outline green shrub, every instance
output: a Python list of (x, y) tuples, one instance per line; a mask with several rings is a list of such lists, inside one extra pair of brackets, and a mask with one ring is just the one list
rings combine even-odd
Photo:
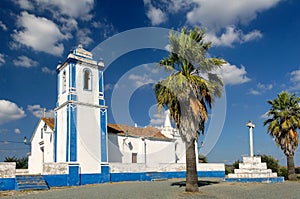
[(300, 174), (300, 167), (295, 167), (295, 172), (296, 174)]
[(278, 172), (279, 166), (280, 168), (279, 161), (270, 155), (257, 155), (261, 157), (261, 162), (265, 162), (267, 164), (267, 168), (272, 170), (272, 172)]
[(284, 177), (285, 180), (289, 179), (288, 178), (288, 172), (287, 168), (283, 167), (279, 167), (278, 172), (278, 176), (280, 176)]
[(198, 157), (198, 162), (201, 163), (208, 163), (207, 157), (205, 155), (201, 154), (199, 154)]
[(234, 169), (233, 165), (225, 165), (225, 175), (228, 175), (230, 173), (234, 173)]
[(4, 161), (5, 162), (16, 162), (16, 169), (27, 169), (28, 167), (28, 158), (26, 157), (21, 158), (17, 158), (14, 156), (12, 157), (6, 157)]
[(239, 163), (243, 163), (242, 162), (241, 160), (239, 160), (235, 161), (232, 165), (235, 169), (239, 169)]

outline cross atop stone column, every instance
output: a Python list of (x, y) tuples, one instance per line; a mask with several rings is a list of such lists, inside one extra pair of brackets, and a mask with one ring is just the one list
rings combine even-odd
[(250, 144), (250, 157), (253, 157), (253, 136), (252, 129), (256, 127), (255, 126), (252, 122), (251, 119), (246, 125), (248, 128), (249, 126), (249, 130)]

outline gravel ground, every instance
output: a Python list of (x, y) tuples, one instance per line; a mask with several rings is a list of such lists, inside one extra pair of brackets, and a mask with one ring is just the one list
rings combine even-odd
[(155, 198), (174, 199), (178, 198), (182, 199), (187, 198), (193, 198), (214, 199), (218, 198), (223, 199), (253, 199), (251, 198), (260, 199), (269, 199), (267, 198), (278, 199), (284, 198), (291, 199), (296, 199), (300, 198), (300, 182), (288, 182), (272, 184), (254, 183), (234, 183), (222, 182), (221, 179), (201, 179), (199, 182), (199, 188), (200, 192), (196, 194), (189, 193), (185, 193), (184, 183), (183, 179), (171, 179), (173, 180), (150, 182), (132, 182), (112, 183), (72, 187), (54, 188), (48, 191), (28, 191), (24, 192), (8, 191), (0, 192), (0, 197), (6, 198), (31, 199), (35, 198), (42, 199), (58, 199), (62, 198), (66, 199), (71, 198), (87, 198), (120, 199), (138, 199), (142, 198), (149, 199)]

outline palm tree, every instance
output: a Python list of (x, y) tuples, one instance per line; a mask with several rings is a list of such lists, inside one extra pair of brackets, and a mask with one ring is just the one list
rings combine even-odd
[(211, 107), (213, 101), (215, 96), (221, 97), (223, 89), (223, 82), (216, 72), (225, 61), (217, 58), (208, 58), (206, 54), (212, 43), (204, 41), (205, 33), (201, 28), (196, 27), (191, 30), (183, 28), (180, 33), (171, 30), (169, 36), (171, 53), (167, 58), (163, 59), (159, 62), (159, 66), (163, 67), (172, 73), (165, 79), (158, 82), (154, 87), (157, 102), (159, 111), (164, 107), (169, 109), (171, 118), (173, 118), (181, 136), (185, 142), (186, 150), (186, 191), (193, 192), (198, 191), (198, 179), (196, 165), (195, 143), (198, 139), (199, 133), (204, 133), (204, 124), (208, 117), (207, 106)]
[(279, 93), (277, 98), (273, 100), (269, 100), (268, 102), (272, 107), (267, 113), (267, 117), (272, 117), (264, 121), (264, 125), (268, 124), (267, 130), (270, 135), (275, 138), (276, 144), (280, 146), (287, 158), (288, 176), (288, 180), (294, 180), (296, 179), (294, 163), (294, 152), (298, 146), (298, 134), (296, 129), (300, 127), (300, 107), (299, 105), (300, 97), (296, 97), (296, 93), (291, 95), (288, 92), (284, 91)]

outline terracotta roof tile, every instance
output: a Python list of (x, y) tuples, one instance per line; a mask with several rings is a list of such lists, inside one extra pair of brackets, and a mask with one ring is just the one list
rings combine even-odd
[(122, 135), (126, 135), (126, 132), (128, 132), (128, 136), (140, 137), (153, 138), (159, 139), (172, 140), (161, 133), (159, 129), (152, 127), (151, 126), (143, 128), (135, 127), (127, 125), (121, 124), (113, 124), (109, 123), (107, 124), (108, 130), (108, 132), (114, 133)]
[[(143, 128), (135, 127), (127, 125), (121, 124), (113, 124), (109, 123), (107, 124), (108, 130), (109, 132), (118, 134), (122, 135), (126, 135), (126, 133), (127, 131), (129, 136), (139, 137), (154, 138), (159, 139), (172, 140), (161, 133), (159, 129), (150, 126)], [(40, 118), (53, 130), (54, 130), (54, 118)]]
[(43, 120), (53, 131), (54, 129), (54, 118), (41, 118), (41, 120)]

